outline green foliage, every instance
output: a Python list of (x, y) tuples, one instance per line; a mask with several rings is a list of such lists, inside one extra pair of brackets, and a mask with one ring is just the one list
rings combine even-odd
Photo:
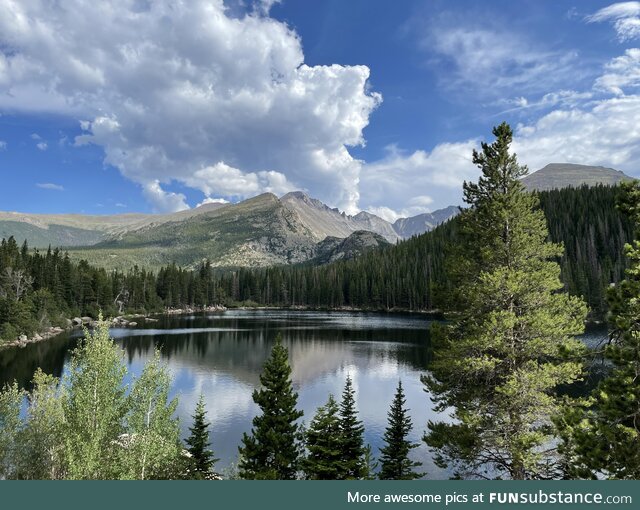
[[(30, 479), (124, 479), (175, 478), (181, 475), (183, 450), (180, 444), (178, 421), (173, 417), (177, 404), (176, 400), (168, 401), (170, 380), (167, 368), (161, 364), (158, 353), (147, 365), (127, 396), (124, 380), (126, 373), (122, 352), (109, 337), (107, 322), (100, 321), (94, 333), (85, 332), (86, 339), (72, 354), (69, 371), (62, 384), (54, 377), (39, 370), (35, 373), (32, 390), (26, 394), (15, 385), (6, 387), (0, 393), (0, 476), (7, 478)], [(25, 394), (27, 398), (26, 414), (21, 417), (20, 410)]]
[(413, 426), (408, 411), (405, 406), (406, 400), (401, 381), (399, 381), (395, 396), (388, 414), (388, 425), (384, 434), (385, 446), (380, 449), (381, 453), (380, 461), (381, 469), (378, 478), (392, 480), (408, 480), (422, 477), (424, 473), (419, 473), (413, 470), (423, 464), (413, 461), (408, 457), (411, 450), (418, 447), (418, 443), (412, 443), (406, 439)]
[(343, 444), (340, 426), (339, 406), (331, 394), (326, 404), (318, 409), (305, 435), (307, 455), (302, 464), (307, 479), (324, 480), (340, 480), (345, 479), (347, 475), (343, 460)]
[(28, 393), (28, 413), (22, 437), (20, 439), (21, 450), (20, 477), (27, 479), (60, 479), (66, 477), (65, 446), (65, 420), (64, 407), (67, 396), (66, 387), (60, 387), (58, 379), (37, 369), (33, 379), (33, 390)]
[(64, 437), (65, 447), (64, 455), (68, 464), (68, 476), (72, 479), (108, 479), (116, 477), (117, 473), (115, 468), (120, 448), (118, 441), (125, 433), (124, 421), (127, 411), (124, 383), (126, 369), (123, 358), (123, 351), (110, 340), (107, 322), (102, 322), (94, 332), (85, 331), (85, 341), (73, 352), (69, 371), (64, 382), (68, 389), (68, 397), (64, 403), (65, 423)]
[(206, 479), (212, 474), (215, 463), (220, 459), (214, 458), (214, 452), (210, 449), (209, 430), (210, 424), (206, 418), (206, 409), (204, 397), (202, 394), (198, 401), (193, 418), (193, 424), (190, 428), (190, 436), (186, 439), (187, 449), (191, 456), (189, 470), (189, 478), (200, 479)]
[(340, 417), (339, 422), (342, 447), (342, 461), (344, 468), (345, 479), (363, 479), (368, 473), (368, 466), (365, 460), (366, 449), (364, 445), (364, 426), (362, 422), (358, 417), (355, 396), (355, 391), (351, 377), (348, 375), (344, 388), (340, 405)]
[(296, 409), (297, 395), (292, 386), (290, 365), (288, 359), (288, 350), (281, 344), (281, 336), (279, 335), (260, 377), (262, 388), (253, 392), (253, 400), (260, 408), (262, 413), (254, 418), (251, 435), (243, 433), (242, 446), (238, 448), (242, 459), (239, 464), (239, 475), (245, 479), (295, 479), (297, 476), (301, 453), (301, 434), (297, 421), (304, 413)]
[(586, 307), (581, 300), (561, 292), (560, 268), (555, 259), (562, 254), (562, 246), (549, 242), (545, 216), (539, 208), (537, 196), (525, 193), (519, 178), (527, 172), (509, 151), (513, 133), (506, 123), (493, 129), (497, 140), (491, 144), (482, 143), (482, 152), (474, 152), (473, 160), (483, 172), (477, 183), (464, 183), (465, 200), (471, 207), (460, 214), (457, 252), (449, 267), (457, 313), (455, 320), (432, 331), (434, 354), (431, 375), (423, 378), (439, 412), (453, 407), (453, 423), (430, 422), (425, 441), (435, 451), (437, 465), (453, 467), (457, 476), (504, 477), (515, 479), (551, 478), (557, 475), (558, 462), (549, 450), (553, 439), (550, 419), (558, 410), (557, 388), (581, 379), (583, 346), (575, 336), (583, 332)]
[(619, 208), (633, 220), (637, 238), (624, 247), (629, 263), (625, 279), (609, 292), (611, 316), (612, 342), (605, 347), (604, 356), (613, 365), (610, 375), (604, 379), (594, 391), (590, 399), (580, 405), (567, 407), (563, 416), (556, 421), (561, 431), (568, 475), (586, 478), (594, 478), (602, 476), (613, 479), (640, 479), (640, 381), (638, 377), (640, 373), (640, 242), (638, 238), (640, 231), (640, 186), (636, 182), (623, 184), (624, 193), (619, 200)]
[(126, 403), (128, 410), (125, 418), (127, 431), (118, 441), (121, 470), (120, 477), (130, 479), (167, 479), (175, 476), (174, 467), (180, 462), (182, 450), (179, 438), (179, 427), (177, 418), (173, 417), (177, 404), (177, 399), (169, 401), (170, 377), (167, 367), (160, 362), (160, 353), (156, 351), (154, 358), (147, 363), (141, 375), (134, 383)]
[(18, 469), (20, 458), (20, 449), (18, 441), (22, 428), (22, 424), (20, 418), (20, 409), (24, 393), (15, 383), (12, 385), (7, 385), (0, 393), (0, 478), (13, 478)]

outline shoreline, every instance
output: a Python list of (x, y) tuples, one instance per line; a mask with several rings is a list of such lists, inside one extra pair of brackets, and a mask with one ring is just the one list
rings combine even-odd
[[(28, 345), (49, 340), (67, 332), (84, 327), (93, 328), (97, 325), (98, 320), (87, 316), (82, 317), (66, 318), (66, 327), (51, 326), (29, 337), (24, 334), (13, 340), (0, 344), (0, 350), (16, 348), (23, 348)], [(186, 314), (202, 312), (223, 311), (227, 309), (223, 306), (219, 305), (204, 307), (187, 307), (179, 309), (168, 308), (161, 312), (153, 312), (146, 314), (124, 314), (111, 318), (105, 319), (111, 326), (126, 327), (136, 327), (139, 323), (133, 319), (142, 319), (146, 322), (156, 322), (160, 320), (153, 316), (165, 316)]]
[[(138, 322), (131, 319), (141, 319), (147, 322), (157, 322), (161, 316), (171, 316), (186, 315), (198, 313), (222, 312), (232, 310), (261, 311), (295, 311), (338, 312), (375, 313), (421, 315), (441, 320), (444, 320), (444, 313), (438, 310), (413, 310), (394, 308), (390, 309), (378, 308), (338, 307), (317, 307), (304, 305), (282, 306), (238, 306), (226, 307), (222, 305), (213, 305), (204, 307), (190, 306), (179, 308), (167, 308), (160, 312), (153, 312), (146, 314), (125, 314), (108, 319), (111, 326), (124, 327), (138, 327)], [(23, 348), (30, 344), (42, 342), (56, 337), (64, 333), (83, 327), (93, 328), (97, 323), (97, 319), (86, 317), (66, 318), (67, 323), (66, 327), (52, 326), (29, 337), (21, 335), (15, 340), (0, 344), (0, 350), (16, 348)], [(587, 320), (584, 326), (606, 324), (606, 321), (598, 320)]]

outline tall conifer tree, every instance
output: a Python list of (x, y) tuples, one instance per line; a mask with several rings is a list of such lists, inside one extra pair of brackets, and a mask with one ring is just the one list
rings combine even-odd
[(381, 467), (379, 479), (406, 480), (419, 478), (424, 475), (413, 470), (423, 464), (409, 459), (409, 452), (420, 445), (408, 441), (407, 437), (413, 426), (408, 411), (405, 406), (406, 400), (401, 380), (399, 382), (395, 396), (388, 414), (388, 425), (384, 434), (385, 446), (380, 449), (381, 453), (380, 461)]
[(205, 479), (212, 473), (214, 465), (219, 459), (214, 458), (214, 452), (210, 449), (209, 430), (210, 424), (206, 418), (206, 410), (204, 396), (201, 395), (196, 406), (195, 412), (193, 416), (193, 425), (190, 429), (190, 436), (185, 440), (188, 446), (188, 450), (191, 455), (190, 478)]
[(512, 129), (505, 122), (493, 130), (496, 139), (492, 144), (483, 143), (481, 152), (473, 151), (473, 162), (482, 170), (478, 183), (464, 183), (464, 198), (470, 207), (461, 213), (458, 252), (449, 269), (449, 277), (457, 284), (453, 310), (458, 313), (452, 322), (433, 330), (434, 361), (431, 366), (431, 375), (423, 377), (438, 411), (453, 408), (454, 423), (430, 422), (425, 441), (434, 451), (438, 465), (452, 467), (457, 476), (494, 478), (533, 479), (557, 476), (559, 463), (550, 450), (553, 438), (550, 417), (558, 411), (559, 401), (556, 392), (558, 386), (572, 383), (581, 377), (583, 368), (578, 359), (582, 356), (583, 346), (576, 336), (583, 332), (586, 307), (582, 300), (564, 294), (557, 259), (563, 252), (562, 246), (549, 242), (546, 221), (535, 194), (526, 193), (519, 179), (528, 172), (509, 151), (512, 140)]
[(346, 473), (343, 461), (342, 441), (339, 414), (339, 406), (331, 394), (327, 403), (318, 409), (305, 435), (308, 453), (303, 462), (303, 469), (308, 479), (327, 480), (338, 480), (345, 479)]
[(345, 477), (348, 479), (358, 479), (362, 478), (367, 474), (368, 468), (365, 463), (365, 459), (366, 449), (364, 445), (364, 425), (358, 418), (355, 396), (355, 392), (352, 379), (348, 375), (344, 388), (340, 405), (340, 427), (342, 446), (343, 463), (345, 471)]
[(280, 334), (276, 342), (260, 376), (262, 388), (253, 392), (253, 399), (263, 413), (254, 418), (251, 435), (243, 433), (242, 444), (239, 448), (240, 455), (239, 472), (241, 479), (296, 479), (301, 452), (300, 439), (300, 428), (296, 422), (304, 413), (296, 409), (297, 393), (292, 389), (291, 370), (288, 359), (288, 350), (282, 344)]

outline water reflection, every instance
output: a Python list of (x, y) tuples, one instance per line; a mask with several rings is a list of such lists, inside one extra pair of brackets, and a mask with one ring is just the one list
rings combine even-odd
[[(339, 397), (348, 373), (353, 378), (361, 417), (366, 426), (366, 438), (377, 455), (386, 423), (388, 407), (393, 397), (398, 380), (402, 379), (414, 424), (410, 440), (420, 442), (428, 419), (443, 419), (433, 412), (420, 380), (430, 361), (428, 317), (417, 315), (264, 311), (230, 311), (218, 314), (165, 317), (145, 324), (143, 320), (136, 329), (112, 329), (111, 334), (124, 349), (130, 372), (137, 376), (158, 347), (173, 376), (172, 395), (179, 396), (178, 413), (185, 436), (199, 395), (205, 394), (210, 419), (213, 425), (212, 438), (216, 456), (222, 459), (218, 467), (222, 468), (237, 460), (237, 448), (243, 432), (250, 430), (252, 417), (259, 411), (251, 397), (252, 391), (259, 386), (259, 374), (278, 333), (282, 334), (283, 342), (289, 349), (295, 387), (299, 394), (299, 406), (304, 412), (304, 421), (308, 424), (318, 406), (324, 404), (330, 392)], [(78, 342), (80, 332), (19, 349), (0, 352), (0, 383), (15, 380), (26, 388), (37, 366), (59, 377), (64, 371), (71, 351)], [(421, 444), (411, 455), (421, 461), (430, 478), (445, 478), (449, 475), (434, 466), (425, 445)], [(605, 334), (601, 328), (588, 332), (588, 342), (597, 341)]]

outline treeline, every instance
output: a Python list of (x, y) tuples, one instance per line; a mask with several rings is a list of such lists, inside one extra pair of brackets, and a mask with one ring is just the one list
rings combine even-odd
[(156, 290), (157, 276), (137, 266), (127, 273), (111, 272), (89, 265), (86, 261), (72, 262), (66, 254), (57, 249), (48, 249), (45, 253), (37, 250), (30, 251), (26, 241), (21, 246), (11, 237), (0, 242), (0, 340), (14, 340), (19, 335), (29, 335), (51, 326), (64, 326), (67, 318), (85, 315), (97, 317), (100, 310), (109, 315), (115, 315), (125, 308), (129, 310), (161, 310), (163, 303)]
[(183, 442), (179, 436), (179, 419), (174, 415), (179, 401), (169, 398), (171, 380), (167, 367), (161, 362), (159, 352), (147, 363), (138, 378), (128, 377), (123, 350), (109, 337), (108, 322), (99, 322), (97, 328), (73, 351), (69, 369), (62, 380), (37, 370), (31, 391), (23, 391), (15, 383), (0, 389), (0, 479), (213, 479), (232, 478), (256, 479), (413, 479), (423, 475), (414, 470), (422, 464), (409, 459), (409, 452), (418, 445), (406, 439), (412, 428), (401, 382), (392, 403), (378, 463), (374, 462), (371, 448), (364, 444), (364, 426), (358, 415), (352, 379), (347, 378), (340, 404), (330, 395), (326, 405), (320, 407), (306, 431), (300, 423), (303, 413), (297, 409), (297, 393), (293, 390), (287, 350), (278, 339), (260, 377), (262, 387), (252, 394), (261, 411), (254, 419), (252, 431), (244, 434), (239, 450), (239, 464), (222, 475), (215, 471), (216, 458), (211, 448), (210, 423), (206, 418), (205, 401), (201, 395), (194, 412), (190, 434)]
[[(262, 269), (244, 269), (221, 275), (219, 285), (225, 294), (234, 300), (278, 306), (347, 307), (382, 309), (433, 310), (443, 306), (440, 296), (450, 294), (451, 284), (445, 276), (447, 254), (458, 241), (459, 219), (455, 218), (430, 232), (413, 238), (387, 249), (370, 252), (354, 260), (339, 262), (324, 266), (275, 267)], [(563, 282), (570, 294), (584, 297), (594, 317), (602, 317), (607, 310), (606, 295), (608, 286), (623, 279), (625, 265), (623, 247), (632, 237), (632, 228), (629, 220), (616, 209), (615, 204), (620, 192), (618, 187), (598, 186), (571, 188), (538, 193), (541, 207), (546, 216), (551, 241), (564, 244), (565, 250), (560, 261)]]

